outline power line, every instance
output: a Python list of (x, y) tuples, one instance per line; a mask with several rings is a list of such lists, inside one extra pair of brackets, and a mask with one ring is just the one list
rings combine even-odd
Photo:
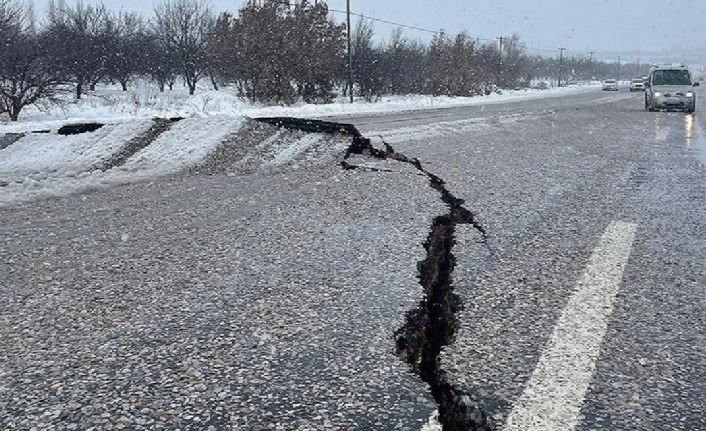
[[(364, 14), (353, 12), (351, 14), (359, 17), (373, 21), (380, 22), (400, 27), (433, 34), (439, 34), (443, 33), (452, 36), (456, 36), (459, 34), (446, 32), (441, 30), (433, 30), (415, 26), (392, 21), (373, 17)], [(337, 13), (345, 14), (348, 12), (340, 10), (329, 8), (329, 11)], [(488, 39), (476, 37), (472, 39), (480, 40), (488, 42), (494, 42), (494, 39)]]
[[(372, 17), (361, 13), (351, 12), (351, 14), (368, 20), (380, 22), (404, 28), (415, 30), (432, 34), (439, 34), (443, 33), (450, 36), (458, 36), (458, 33), (452, 33), (439, 30), (433, 30), (416, 26), (401, 23), (379, 18)], [(555, 53), (555, 50), (551, 50), (532, 47), (526, 47), (525, 48), (530, 51), (540, 52)], [(470, 37), (473, 39), (479, 41), (496, 43), (497, 39), (484, 38), (480, 37)], [(346, 11), (329, 8), (329, 11), (337, 13), (346, 14)]]
[[(380, 18), (376, 18), (362, 13), (352, 12), (351, 10), (350, 15), (356, 16), (361, 18), (383, 23), (399, 27), (413, 30), (431, 34), (445, 34), (449, 36), (458, 36), (460, 33), (453, 33), (440, 30), (434, 30), (417, 26), (402, 23)], [(540, 53), (547, 53), (556, 54), (556, 50), (545, 49), (529, 46), (525, 46), (525, 50)], [(470, 36), (471, 38), (477, 41), (481, 41), (491, 43), (496, 43), (497, 39), (477, 37)], [(331, 8), (329, 6), (329, 12), (337, 13), (341, 14), (348, 15), (348, 11)], [(290, 4), (289, 0), (283, 0), (283, 4)], [(573, 52), (567, 49), (566, 51)]]

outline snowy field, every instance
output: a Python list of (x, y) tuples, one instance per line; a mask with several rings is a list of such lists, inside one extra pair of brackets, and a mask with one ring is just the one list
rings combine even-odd
[(353, 104), (342, 98), (333, 103), (323, 105), (301, 104), (290, 106), (264, 106), (251, 103), (237, 96), (235, 89), (229, 88), (216, 91), (201, 87), (195, 96), (189, 96), (187, 91), (181, 88), (161, 93), (151, 84), (136, 84), (130, 91), (124, 92), (114, 87), (99, 88), (96, 92), (87, 94), (79, 101), (69, 99), (64, 106), (53, 106), (43, 109), (29, 107), (21, 114), (19, 122), (14, 124), (0, 119), (0, 133), (56, 128), (68, 122), (84, 122), (89, 121), (114, 122), (137, 118), (160, 117), (164, 118), (200, 115), (233, 115), (249, 117), (282, 116), (317, 118), (363, 114), (382, 114), (393, 112), (421, 110), (457, 106), (469, 106), (500, 103), (511, 101), (561, 96), (569, 94), (586, 92), (594, 89), (596, 85), (562, 87), (545, 90), (511, 90), (480, 97), (436, 97), (415, 95), (405, 96), (386, 96), (372, 104), (359, 99)]

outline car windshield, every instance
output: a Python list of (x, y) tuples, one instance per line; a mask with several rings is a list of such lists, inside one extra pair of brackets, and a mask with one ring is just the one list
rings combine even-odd
[(660, 85), (691, 85), (691, 79), (688, 71), (684, 70), (658, 70), (654, 72), (653, 85), (659, 86)]
[(613, 84), (617, 82), (614, 80), (606, 80), (605, 83), (608, 84)]
[(643, 80), (639, 79), (636, 79), (631, 82), (638, 84), (644, 83), (643, 82)]

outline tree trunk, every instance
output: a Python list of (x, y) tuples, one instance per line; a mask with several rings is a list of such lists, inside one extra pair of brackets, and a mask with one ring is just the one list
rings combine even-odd
[(161, 93), (163, 93), (165, 90), (165, 82), (160, 80), (159, 82), (158, 80), (158, 86)]
[(15, 103), (12, 103), (9, 114), (11, 122), (17, 122), (18, 120), (19, 115), (23, 107), (19, 104)]
[(76, 99), (80, 100), (82, 98), (83, 92), (83, 84), (82, 82), (78, 82), (76, 88)]
[(219, 91), (219, 88), (217, 80), (215, 76), (213, 75), (211, 75), (210, 80), (211, 78), (211, 82), (215, 91)]
[(195, 94), (196, 86), (196, 79), (192, 79), (187, 77), (186, 79), (185, 77), (185, 83), (187, 86), (189, 91), (189, 95), (192, 96)]
[(172, 81), (168, 83), (169, 89), (171, 91), (173, 91), (173, 88), (175, 83)]
[(96, 87), (96, 83), (91, 83), (90, 85), (90, 89), (91, 91), (95, 91)]
[(127, 92), (128, 90), (127, 83), (128, 85), (128, 80), (121, 80), (120, 83), (122, 87), (122, 91)]

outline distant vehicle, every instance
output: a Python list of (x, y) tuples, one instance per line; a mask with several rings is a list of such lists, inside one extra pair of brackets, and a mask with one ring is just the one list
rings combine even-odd
[(669, 67), (655, 67), (651, 69), (650, 74), (646, 83), (645, 100), (645, 109), (649, 111), (654, 111), (659, 109), (676, 110), (682, 110), (689, 113), (693, 113), (696, 108), (696, 94), (693, 87), (699, 86), (699, 82), (693, 82), (691, 73), (686, 66), (673, 66)]
[(630, 90), (631, 92), (636, 91), (644, 91), (645, 89), (645, 82), (642, 78), (637, 78), (632, 80), (630, 86)]
[(603, 91), (619, 91), (619, 87), (617, 81), (613, 79), (608, 79), (604, 81), (603, 86)]

